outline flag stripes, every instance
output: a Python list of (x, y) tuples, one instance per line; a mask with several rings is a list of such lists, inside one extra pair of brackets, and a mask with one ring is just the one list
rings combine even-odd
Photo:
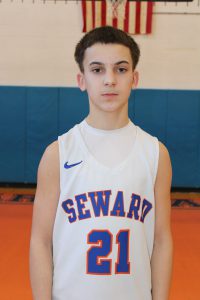
[(124, 16), (119, 14), (118, 17), (113, 17), (113, 15), (109, 12), (112, 4), (105, 0), (96, 1), (94, 0), (86, 1), (88, 0), (82, 0), (83, 27), (83, 32), (87, 32), (94, 28), (102, 26), (109, 25), (123, 30), (131, 34), (147, 34), (151, 33), (152, 28), (152, 24), (153, 2), (151, 1), (134, 1), (136, 2), (131, 1), (127, 1), (125, 5), (125, 11)]

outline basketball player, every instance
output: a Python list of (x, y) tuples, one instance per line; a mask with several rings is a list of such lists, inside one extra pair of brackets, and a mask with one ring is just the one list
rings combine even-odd
[(138, 73), (136, 69), (140, 53), (138, 46), (132, 38), (122, 31), (111, 27), (101, 27), (88, 32), (78, 44), (75, 51), (75, 57), (80, 69), (77, 79), (79, 88), (88, 93), (90, 111), (87, 117), (46, 149), (39, 166), (37, 190), (35, 197), (30, 252), (30, 266), (33, 295), (35, 300), (133, 300), (167, 300), (169, 295), (172, 261), (172, 241), (170, 225), (170, 189), (172, 173), (170, 159), (166, 147), (155, 138), (130, 121), (128, 114), (128, 100), (131, 90), (136, 88), (138, 81)]

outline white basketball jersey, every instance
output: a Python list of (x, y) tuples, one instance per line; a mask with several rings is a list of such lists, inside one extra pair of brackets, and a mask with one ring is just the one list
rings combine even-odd
[(53, 300), (133, 300), (152, 300), (151, 289), (151, 270), (150, 263), (154, 239), (155, 212), (154, 187), (158, 164), (159, 152), (159, 144), (157, 139), (136, 126), (136, 135), (134, 144), (125, 160), (114, 167), (108, 168), (97, 161), (88, 150), (81, 135), (79, 125), (77, 125), (68, 132), (59, 137), (60, 165), (60, 187), (61, 191), (55, 219), (53, 234), (53, 260), (54, 264), (52, 296)]

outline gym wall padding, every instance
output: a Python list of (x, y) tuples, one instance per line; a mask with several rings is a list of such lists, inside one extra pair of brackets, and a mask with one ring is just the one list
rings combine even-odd
[[(50, 87), (28, 87), (0, 86), (0, 182), (13, 183), (35, 183), (38, 165), (45, 148), (61, 134), (68, 130), (74, 125), (82, 120), (88, 114), (88, 105), (87, 94), (81, 92), (78, 88)], [(139, 89), (132, 92), (129, 103), (129, 115), (133, 122), (151, 134), (157, 136), (159, 140), (167, 146), (171, 157), (173, 170), (173, 187), (181, 187), (200, 188), (200, 90), (167, 90), (145, 89)]]

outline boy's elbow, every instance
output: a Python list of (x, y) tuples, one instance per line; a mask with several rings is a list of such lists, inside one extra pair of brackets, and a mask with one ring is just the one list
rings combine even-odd
[(51, 239), (47, 237), (37, 236), (32, 235), (30, 241), (30, 255), (35, 253), (44, 252), (52, 252), (52, 243)]
[(159, 247), (167, 249), (167, 248), (172, 250), (173, 250), (173, 241), (172, 234), (170, 230), (167, 230), (167, 231), (160, 233), (156, 234), (154, 238), (154, 247)]

